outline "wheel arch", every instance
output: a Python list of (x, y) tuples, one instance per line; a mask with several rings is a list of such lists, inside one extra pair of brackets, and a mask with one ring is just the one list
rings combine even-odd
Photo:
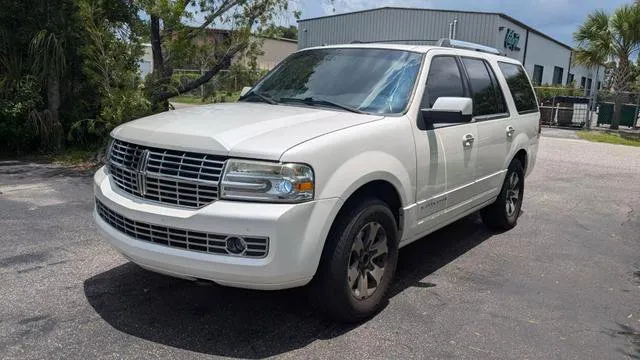
[(523, 168), (525, 174), (526, 174), (528, 163), (528, 155), (527, 151), (523, 148), (523, 149), (518, 150), (514, 155), (512, 159), (509, 164), (515, 159), (519, 160)]
[[(350, 211), (355, 206), (366, 199), (371, 198), (376, 198), (382, 201), (388, 205), (393, 215), (398, 227), (398, 241), (400, 241), (402, 234), (404, 218), (402, 209), (403, 200), (401, 194), (396, 185), (385, 179), (378, 178), (364, 182), (345, 195), (345, 200), (341, 203), (340, 208), (332, 219), (327, 219), (331, 221), (329, 229), (322, 245), (322, 250), (318, 265), (318, 267), (322, 266), (327, 256), (326, 250), (330, 239), (334, 236), (342, 216)], [(315, 274), (318, 275), (318, 268)]]
[(382, 179), (375, 179), (367, 182), (361, 185), (354, 190), (347, 196), (340, 209), (337, 213), (332, 223), (332, 228), (338, 218), (352, 207), (367, 198), (376, 198), (382, 201), (388, 205), (395, 218), (397, 227), (401, 231), (403, 226), (402, 222), (403, 218), (402, 211), (403, 204), (401, 195), (397, 188), (389, 181)]

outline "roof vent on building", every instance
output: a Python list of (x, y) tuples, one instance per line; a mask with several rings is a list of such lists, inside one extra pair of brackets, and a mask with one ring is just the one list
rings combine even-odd
[(436, 46), (445, 47), (465, 49), (471, 50), (493, 54), (498, 55), (502, 55), (497, 49), (483, 45), (465, 41), (443, 38), (437, 42)]

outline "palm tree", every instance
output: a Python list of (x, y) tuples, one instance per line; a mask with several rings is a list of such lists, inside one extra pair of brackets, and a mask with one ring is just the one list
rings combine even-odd
[(33, 71), (46, 83), (47, 103), (47, 110), (36, 115), (35, 120), (41, 124), (40, 128), (45, 129), (46, 134), (41, 134), (44, 139), (49, 139), (50, 145), (54, 150), (58, 150), (62, 144), (62, 126), (59, 119), (60, 97), (60, 80), (65, 70), (65, 61), (64, 40), (54, 34), (43, 29), (35, 35), (32, 40), (30, 45), (29, 52), (32, 59)]
[(623, 99), (622, 93), (628, 90), (631, 73), (630, 64), (630, 57), (639, 50), (640, 44), (640, 2), (632, 4), (625, 4), (618, 8), (610, 15), (601, 10), (597, 10), (590, 14), (585, 21), (574, 34), (574, 40), (579, 44), (575, 51), (574, 62), (587, 67), (605, 66), (606, 62), (613, 61), (617, 65), (613, 68), (612, 84), (614, 92), (614, 113), (610, 129), (618, 129)]

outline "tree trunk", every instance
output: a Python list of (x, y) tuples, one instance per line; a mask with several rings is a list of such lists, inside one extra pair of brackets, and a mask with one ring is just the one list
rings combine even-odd
[(630, 69), (629, 62), (628, 58), (620, 57), (615, 74), (615, 81), (614, 88), (615, 86), (614, 103), (614, 111), (610, 128), (616, 130), (619, 128), (622, 106), (624, 99), (624, 93), (628, 87), (628, 82), (630, 75)]
[(620, 121), (623, 99), (622, 98), (622, 94), (616, 91), (616, 92), (614, 96), (614, 110), (610, 127), (610, 129), (615, 130), (619, 129), (619, 125)]
[(216, 61), (216, 65), (205, 72), (198, 78), (174, 88), (168, 89), (164, 91), (156, 92), (152, 100), (155, 104), (157, 102), (166, 101), (172, 97), (192, 90), (206, 83), (214, 76), (222, 70), (226, 70), (234, 56), (246, 48), (246, 44), (242, 44), (230, 50), (223, 56)]
[(159, 17), (152, 15), (150, 16), (151, 28), (151, 32), (150, 36), (151, 40), (153, 63), (153, 73), (164, 73), (164, 62), (162, 52), (161, 41)]
[(50, 135), (51, 137), (48, 142), (54, 151), (59, 150), (62, 146), (62, 126), (59, 120), (60, 94), (60, 84), (58, 75), (54, 72), (50, 71), (47, 82), (47, 97), (49, 117), (49, 123)]
[(167, 99), (161, 100), (157, 98), (157, 93), (163, 92), (166, 87), (168, 87), (169, 83), (166, 79), (164, 57), (162, 53), (160, 21), (159, 17), (152, 15), (150, 16), (151, 28), (151, 35), (150, 33), (153, 62), (153, 80), (151, 97), (152, 105), (152, 110), (155, 112), (167, 111), (169, 108), (169, 104)]
[[(169, 107), (168, 99), (174, 96), (193, 90), (209, 81), (214, 76), (222, 70), (227, 69), (234, 56), (240, 52), (246, 49), (249, 43), (245, 42), (237, 45), (227, 50), (225, 54), (218, 57), (216, 65), (203, 73), (199, 78), (182, 85), (176, 88), (170, 86), (173, 72), (173, 68), (169, 61), (165, 61), (162, 52), (162, 44), (160, 24), (160, 19), (154, 15), (150, 15), (151, 29), (151, 41), (153, 56), (153, 79), (154, 83), (150, 95), (153, 111), (166, 111)], [(230, 8), (233, 2), (225, 2), (218, 12), (214, 13), (211, 18), (200, 27), (204, 29), (205, 24), (210, 23), (217, 17)], [(264, 10), (264, 5), (259, 8), (253, 9), (255, 13), (249, 17), (247, 23), (251, 24), (244, 30), (249, 31), (256, 19)], [(170, 38), (173, 36), (172, 29), (167, 27), (164, 32), (164, 36)], [(183, 5), (183, 9), (190, 4), (191, 1), (184, 1)], [(192, 39), (198, 32), (193, 32), (187, 36)]]

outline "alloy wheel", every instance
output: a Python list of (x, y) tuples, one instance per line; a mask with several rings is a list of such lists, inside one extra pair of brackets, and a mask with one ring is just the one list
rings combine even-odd
[(513, 216), (516, 211), (518, 203), (520, 200), (519, 196), (520, 194), (520, 180), (519, 176), (516, 172), (512, 172), (509, 178), (508, 187), (506, 195), (506, 212), (509, 217)]
[(362, 227), (354, 239), (350, 255), (347, 276), (348, 283), (353, 295), (356, 299), (363, 300), (373, 295), (383, 279), (387, 262), (387, 257), (389, 249), (387, 243), (388, 239), (385, 231), (381, 224), (377, 222), (369, 222)]

